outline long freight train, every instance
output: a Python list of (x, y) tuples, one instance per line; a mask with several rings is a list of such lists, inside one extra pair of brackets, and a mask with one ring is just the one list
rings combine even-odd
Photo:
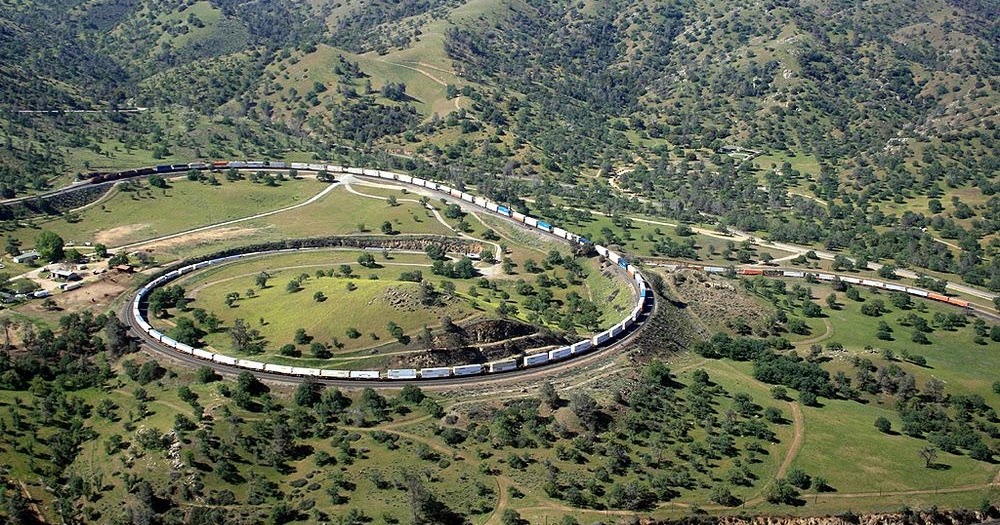
[[(260, 371), (304, 377), (369, 380), (378, 379), (401, 380), (431, 379), (505, 372), (571, 358), (612, 343), (636, 324), (652, 303), (653, 295), (641, 273), (625, 258), (603, 246), (594, 245), (596, 252), (616, 264), (632, 278), (638, 290), (638, 300), (630, 314), (611, 328), (571, 345), (546, 352), (481, 364), (470, 364), (439, 368), (372, 370), (335, 370), (295, 367), (238, 359), (196, 348), (175, 341), (151, 327), (142, 315), (141, 307), (152, 290), (185, 273), (212, 265), (262, 253), (241, 254), (186, 266), (170, 272), (152, 281), (139, 290), (132, 304), (132, 314), (143, 331), (163, 344), (179, 351), (213, 362)], [(328, 164), (264, 161), (218, 161), (207, 163), (171, 164), (114, 173), (97, 173), (81, 177), (97, 183), (160, 173), (172, 173), (211, 169), (292, 169), (317, 172), (322, 171), (391, 180), (426, 188), (466, 202), (541, 231), (578, 244), (591, 244), (587, 239), (541, 220), (517, 212), (508, 207), (436, 182), (393, 172)], [(927, 290), (874, 280), (839, 276), (823, 273), (767, 268), (739, 268), (734, 271), (737, 275), (804, 278), (808, 276), (827, 282), (838, 280), (851, 284), (901, 292), (969, 309), (970, 302)], [(688, 265), (684, 267), (719, 274), (730, 271), (724, 267)]]
[[(182, 275), (203, 268), (251, 256), (295, 250), (245, 253), (197, 263), (175, 269), (151, 281), (139, 289), (131, 305), (131, 314), (141, 330), (164, 345), (186, 354), (221, 364), (259, 371), (302, 377), (368, 380), (420, 380), (500, 373), (537, 366), (574, 357), (612, 343), (638, 323), (643, 313), (652, 306), (653, 294), (639, 270), (623, 257), (601, 245), (594, 245), (596, 252), (614, 263), (630, 276), (637, 289), (637, 301), (630, 314), (613, 326), (593, 336), (570, 345), (546, 352), (481, 364), (468, 364), (448, 367), (413, 369), (365, 370), (335, 370), (288, 366), (234, 358), (187, 345), (176, 341), (152, 327), (142, 314), (149, 295), (153, 290)], [(208, 163), (172, 164), (113, 173), (97, 173), (82, 177), (96, 183), (160, 173), (172, 173), (210, 169), (292, 169), (317, 172), (340, 173), (391, 180), (430, 189), (455, 198), (576, 244), (591, 244), (587, 239), (541, 220), (517, 212), (507, 207), (445, 185), (404, 174), (386, 171), (325, 164), (254, 161), (221, 161)]]

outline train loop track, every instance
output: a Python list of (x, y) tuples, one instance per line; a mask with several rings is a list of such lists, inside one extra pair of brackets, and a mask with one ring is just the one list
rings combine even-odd
[(639, 270), (623, 257), (578, 235), (479, 196), (432, 181), (394, 172), (323, 164), (264, 162), (223, 162), (168, 165), (94, 177), (94, 182), (101, 183), (119, 178), (142, 175), (146, 172), (167, 173), (197, 169), (293, 169), (386, 180), (453, 198), (464, 207), (474, 207), (512, 221), (525, 229), (554, 237), (571, 244), (589, 246), (629, 278), (627, 282), (635, 293), (634, 307), (621, 321), (593, 336), (555, 350), (485, 363), (475, 363), (445, 367), (412, 369), (364, 370), (338, 370), (288, 366), (237, 358), (180, 343), (153, 328), (144, 316), (146, 299), (153, 290), (189, 272), (242, 260), (246, 257), (291, 251), (314, 246), (305, 242), (293, 247), (255, 252), (238, 252), (176, 266), (162, 272), (136, 292), (122, 312), (126, 321), (153, 351), (192, 365), (206, 365), (224, 373), (251, 372), (263, 379), (293, 383), (307, 381), (342, 386), (398, 387), (401, 382), (417, 381), (446, 387), (518, 379), (523, 376), (570, 366), (579, 366), (582, 359), (603, 356), (609, 349), (622, 347), (632, 340), (656, 306), (653, 294)]
[[(222, 373), (236, 373), (249, 370), (262, 379), (294, 383), (310, 381), (339, 386), (397, 387), (408, 381), (419, 381), (423, 384), (444, 387), (516, 380), (526, 376), (579, 366), (582, 362), (605, 356), (609, 350), (622, 348), (632, 341), (657, 306), (651, 289), (637, 267), (621, 256), (576, 234), (486, 199), (446, 185), (405, 174), (379, 170), (324, 164), (253, 161), (217, 161), (219, 162), (165, 165), (112, 173), (92, 174), (89, 178), (90, 186), (109, 184), (122, 179), (195, 170), (241, 169), (258, 170), (294, 169), (304, 171), (378, 179), (411, 186), (453, 199), (463, 207), (474, 207), (511, 221), (526, 229), (556, 237), (571, 244), (592, 246), (595, 251), (629, 276), (637, 297), (635, 308), (622, 321), (590, 338), (550, 352), (481, 364), (425, 369), (401, 369), (382, 371), (338, 371), (293, 367), (237, 359), (179, 343), (153, 329), (144, 318), (142, 304), (151, 290), (187, 272), (241, 258), (249, 254), (240, 254), (178, 267), (140, 288), (121, 314), (152, 351), (192, 365), (207, 365)], [(914, 295), (958, 306), (983, 317), (997, 319), (996, 315), (968, 301), (921, 289), (892, 283), (822, 272), (766, 268), (741, 267), (734, 272), (746, 276), (809, 277), (823, 281), (841, 280), (848, 283)], [(729, 269), (718, 267), (685, 265), (711, 273), (727, 273)], [(83, 182), (52, 193), (70, 192), (89, 186)]]

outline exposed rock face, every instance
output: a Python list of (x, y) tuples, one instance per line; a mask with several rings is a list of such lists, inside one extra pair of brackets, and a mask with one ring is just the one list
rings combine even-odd
[(699, 271), (682, 270), (672, 274), (669, 278), (673, 287), (690, 307), (695, 315), (707, 322), (716, 325), (724, 325), (726, 321), (739, 319), (755, 327), (764, 325), (767, 317), (772, 313), (772, 309), (764, 307), (738, 288), (739, 281), (710, 276)]
[(961, 509), (945, 511), (932, 510), (891, 513), (858, 515), (847, 513), (837, 516), (808, 517), (758, 516), (729, 516), (717, 517), (701, 516), (665, 521), (646, 521), (647, 525), (786, 525), (967, 525), (983, 523), (1000, 523), (1000, 511), (994, 506), (984, 512)]
[(397, 311), (405, 311), (410, 312), (427, 307), (422, 305), (417, 297), (409, 291), (398, 287), (390, 287), (384, 293), (369, 300), (368, 304), (372, 305), (378, 302), (388, 305)]
[(535, 333), (536, 331), (535, 327), (522, 323), (504, 320), (483, 320), (471, 324), (463, 328), (466, 337), (470, 344), (485, 343), (491, 343), (502, 341)]
[(529, 351), (540, 351), (569, 343), (566, 339), (547, 331), (540, 331), (534, 326), (513, 321), (489, 319), (472, 322), (462, 327), (456, 327), (453, 331), (435, 334), (433, 349), (417, 355), (410, 354), (394, 362), (392, 366), (425, 367), (453, 366), (458, 364), (485, 363), (523, 354)]
[(48, 195), (40, 195), (36, 198), (0, 206), (0, 218), (6, 219), (34, 217), (40, 215), (56, 215), (71, 209), (77, 208), (98, 200), (110, 189), (112, 182), (99, 184), (79, 186), (70, 191), (56, 193)]

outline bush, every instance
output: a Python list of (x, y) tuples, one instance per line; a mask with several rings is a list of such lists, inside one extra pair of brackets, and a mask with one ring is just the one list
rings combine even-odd
[(776, 504), (793, 504), (797, 501), (799, 494), (797, 490), (785, 479), (779, 479), (769, 486), (765, 493), (765, 498), (769, 503)]
[(331, 358), (332, 354), (323, 343), (317, 342), (313, 342), (310, 347), (311, 354), (318, 359), (326, 359)]
[(810, 476), (804, 471), (800, 469), (794, 468), (789, 471), (786, 479), (794, 486), (800, 489), (805, 490), (811, 486), (812, 480)]
[(883, 417), (879, 417), (875, 420), (874, 425), (876, 429), (883, 433), (891, 433), (891, 422), (887, 418)]

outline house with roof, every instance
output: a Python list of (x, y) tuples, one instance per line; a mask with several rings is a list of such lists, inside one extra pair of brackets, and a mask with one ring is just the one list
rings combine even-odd
[(14, 262), (20, 264), (28, 264), (40, 258), (40, 253), (36, 251), (32, 250), (20, 254), (12, 257)]

